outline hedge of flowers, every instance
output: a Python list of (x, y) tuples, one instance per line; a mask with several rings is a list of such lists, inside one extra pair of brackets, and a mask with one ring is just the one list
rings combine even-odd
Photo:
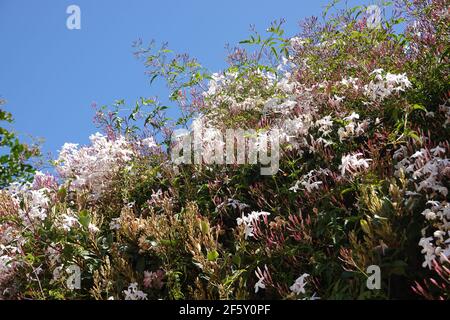
[[(175, 55), (165, 46), (158, 50), (137, 44), (137, 55), (143, 59), (151, 79), (165, 78), (171, 93), (171, 101), (181, 107), (182, 116), (174, 121), (165, 116), (166, 107), (154, 99), (140, 99), (126, 116), (121, 113), (126, 102), (120, 101), (112, 108), (98, 108), (95, 119), (103, 133), (92, 134), (88, 147), (65, 143), (55, 163), (56, 175), (37, 172), (32, 183), (15, 182), (0, 192), (0, 299), (402, 299), (407, 298), (448, 299), (450, 292), (450, 209), (448, 189), (450, 184), (449, 4), (447, 0), (402, 0), (385, 9), (386, 13), (379, 26), (369, 26), (364, 8), (328, 9), (322, 21), (316, 18), (306, 19), (298, 36), (285, 38), (280, 22), (274, 22), (263, 36), (256, 32), (240, 46), (230, 48), (229, 67), (222, 72), (210, 74), (195, 60), (186, 55)], [(173, 164), (170, 155), (175, 143), (171, 134), (180, 127), (207, 132), (202, 139), (205, 145), (217, 139), (216, 134), (235, 128), (280, 132), (281, 156), (278, 173), (268, 176), (260, 175), (260, 164)], [(380, 268), (381, 285), (375, 289), (367, 286), (368, 268), (374, 265)], [(80, 273), (80, 285), (72, 285), (70, 269), (75, 266)]]

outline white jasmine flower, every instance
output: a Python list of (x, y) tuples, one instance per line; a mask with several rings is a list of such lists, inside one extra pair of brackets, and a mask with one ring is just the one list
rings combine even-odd
[(430, 237), (424, 238), (424, 237), (420, 239), (419, 244), (423, 249), (420, 251), (424, 254), (425, 260), (422, 265), (423, 268), (427, 267), (431, 270), (432, 266), (432, 262), (433, 262), (436, 256), (435, 253), (435, 248), (432, 242), (434, 238)]
[(380, 74), (384, 72), (384, 69), (380, 68), (376, 69), (375, 69), (370, 73), (373, 74)]
[(342, 127), (338, 129), (338, 133), (339, 139), (341, 142), (353, 136), (354, 134), (355, 128), (355, 124), (352, 122), (348, 124), (343, 128)]
[(436, 157), (445, 155), (446, 153), (446, 149), (443, 148), (439, 146), (437, 146), (437, 147), (430, 150), (433, 155), (434, 156)]
[(302, 46), (308, 42), (302, 38), (298, 37), (294, 37), (290, 39), (290, 43), (293, 48), (298, 48)]
[(441, 230), (436, 230), (433, 234), (434, 238), (438, 238), (441, 242), (442, 241), (444, 240), (443, 236), (444, 237), (445, 234), (446, 236), (446, 232)]
[(256, 277), (257, 275), (258, 280), (254, 287), (255, 287), (255, 293), (259, 293), (257, 292), (261, 289), (266, 289), (266, 279), (270, 278), (269, 269), (268, 271), (267, 265), (264, 265), (264, 270), (262, 271), (258, 266), (257, 269), (255, 272)]
[(305, 279), (310, 276), (309, 274), (305, 273), (296, 279), (294, 283), (290, 288), (291, 291), (298, 295), (299, 293), (305, 294), (305, 286), (306, 284)]
[(123, 292), (125, 296), (125, 300), (147, 300), (147, 294), (139, 290), (138, 289), (138, 284), (136, 283), (131, 283), (128, 288), (128, 289), (123, 291)]
[(45, 194), (44, 191), (44, 189), (39, 189), (41, 190), (32, 190), (30, 191), (32, 199), (31, 204), (34, 207), (46, 207), (48, 204), (50, 200)]
[(325, 148), (329, 146), (335, 144), (330, 140), (323, 139), (322, 137), (316, 140), (317, 144), (318, 143), (324, 144), (323, 145)]
[(110, 223), (109, 226), (111, 231), (112, 230), (119, 230), (121, 226), (120, 222), (120, 218), (113, 218)]
[(48, 260), (49, 258), (51, 264), (54, 264), (60, 262), (60, 252), (56, 249), (54, 248), (55, 244), (53, 242), (51, 247), (50, 245), (46, 250), (46, 255), (48, 256)]
[[(46, 216), (47, 218), (47, 213), (45, 209), (37, 207), (31, 207), (28, 212), (28, 217), (29, 217), (33, 220), (45, 220)], [(19, 211), (22, 213), (25, 211), (21, 210)]]
[(346, 78), (342, 79), (340, 83), (345, 86), (348, 87), (353, 87), (353, 89), (358, 90), (359, 88), (357, 84), (358, 78), (348, 77), (350, 78)]
[(297, 181), (294, 186), (293, 185), (290, 189), (289, 187), (289, 190), (294, 192), (295, 193), (299, 190), (300, 186), (299, 188), (300, 184), (300, 181)]
[(250, 206), (246, 204), (234, 199), (228, 199), (227, 207), (228, 206), (230, 206), (235, 209), (237, 208), (242, 211), (244, 209), (249, 207)]
[(306, 189), (309, 193), (310, 192), (315, 189), (319, 189), (319, 186), (322, 185), (322, 181), (317, 181), (310, 183), (312, 182), (307, 181), (303, 181), (302, 184)]
[(421, 214), (424, 215), (427, 220), (435, 220), (436, 218), (436, 213), (429, 209), (424, 210)]
[(312, 300), (312, 301), (316, 300), (320, 300), (321, 298), (317, 296), (317, 294), (315, 291), (313, 294), (308, 300)]
[(100, 231), (98, 227), (95, 225), (91, 223), (89, 223), (88, 228), (89, 232), (94, 233), (98, 233), (96, 232)]
[(67, 231), (70, 231), (73, 227), (77, 227), (81, 225), (80, 224), (77, 218), (74, 217), (66, 214), (65, 214), (61, 217), (63, 217), (62, 228)]
[(360, 118), (359, 114), (358, 114), (354, 112), (353, 111), (351, 115), (344, 118), (343, 120), (347, 121), (351, 121), (356, 120)]
[(149, 137), (147, 138), (146, 138), (141, 141), (142, 145), (148, 148), (152, 148), (157, 146), (155, 139), (153, 137)]
[(391, 95), (396, 92), (404, 91), (412, 85), (408, 78), (405, 74), (394, 74), (388, 73), (383, 76), (384, 70), (380, 69), (375, 69), (371, 74), (375, 75), (375, 81), (371, 81), (369, 84), (364, 87), (365, 93), (372, 101), (382, 101)]
[(334, 94), (333, 99), (339, 106), (340, 102), (342, 102), (345, 98), (345, 96), (339, 96), (335, 95)]
[(421, 158), (425, 157), (426, 153), (426, 150), (422, 148), (422, 149), (414, 153), (411, 157), (412, 158)]
[(330, 115), (328, 115), (317, 121), (316, 122), (315, 124), (318, 128), (319, 126), (319, 132), (322, 132), (323, 136), (328, 134), (331, 133), (331, 129), (333, 125), (333, 123), (332, 119)]
[(262, 211), (260, 212), (253, 211), (252, 213), (247, 216), (246, 217), (243, 213), (241, 218), (237, 218), (237, 226), (244, 225), (245, 240), (249, 237), (253, 237), (254, 236), (253, 231), (254, 233), (254, 223), (255, 223), (259, 220), (261, 216), (267, 216), (271, 213)]
[(369, 159), (359, 159), (358, 157), (362, 156), (362, 153), (357, 153), (355, 154), (351, 154), (343, 156), (341, 160), (341, 166), (340, 164), (339, 168), (341, 171), (341, 175), (346, 175), (344, 174), (349, 173), (352, 175), (361, 170), (361, 169), (365, 169), (369, 168), (369, 162), (373, 160)]
[(254, 287), (255, 287), (255, 293), (259, 293), (257, 292), (261, 289), (265, 289), (266, 287), (264, 283), (264, 279), (259, 279), (257, 283), (256, 283)]

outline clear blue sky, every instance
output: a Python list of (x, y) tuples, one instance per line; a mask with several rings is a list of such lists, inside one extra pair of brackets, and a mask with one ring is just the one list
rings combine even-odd
[[(89, 135), (97, 131), (92, 122), (93, 111), (90, 104), (96, 101), (99, 105), (111, 104), (114, 100), (124, 98), (128, 102), (132, 102), (141, 96), (148, 97), (165, 95), (164, 89), (150, 87), (142, 63), (133, 56), (132, 42), (140, 38), (147, 42), (153, 39), (159, 42), (168, 41), (171, 48), (179, 52), (188, 52), (211, 70), (216, 71), (224, 68), (226, 53), (224, 47), (225, 43), (235, 44), (248, 36), (250, 23), (256, 25), (258, 30), (263, 30), (274, 19), (285, 18), (287, 35), (294, 35), (298, 30), (298, 21), (307, 16), (318, 15), (328, 0), (225, 0), (221, 1), (203, 0), (166, 1), (142, 0), (41, 0), (37, 1), (11, 0), (0, 0), (0, 96), (8, 101), (7, 109), (12, 112), (16, 120), (14, 127), (20, 133), (45, 138), (44, 151), (55, 154), (65, 142), (87, 143)], [(67, 30), (66, 25), (66, 7), (76, 3), (81, 9), (81, 30)]]

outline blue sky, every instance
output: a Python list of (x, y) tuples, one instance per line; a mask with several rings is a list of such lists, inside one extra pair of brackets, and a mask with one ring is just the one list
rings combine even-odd
[[(28, 134), (46, 139), (43, 148), (44, 152), (52, 152), (54, 156), (65, 142), (87, 143), (89, 135), (97, 131), (92, 122), (93, 111), (90, 105), (94, 102), (100, 105), (109, 104), (122, 98), (131, 103), (140, 97), (158, 96), (164, 99), (165, 91), (160, 87), (150, 87), (142, 63), (133, 56), (132, 42), (140, 37), (145, 43), (154, 38), (158, 42), (167, 41), (172, 49), (178, 52), (187, 52), (211, 70), (216, 71), (225, 68), (226, 43), (235, 44), (248, 36), (250, 23), (256, 25), (258, 30), (263, 30), (273, 20), (283, 18), (287, 20), (285, 28), (288, 35), (294, 35), (298, 30), (298, 21), (305, 17), (319, 14), (328, 0), (245, 0), (214, 1), (210, 0), (167, 0), (163, 1), (143, 0), (42, 0), (38, 1), (10, 0), (0, 0), (0, 96), (8, 101), (7, 109), (12, 112), (16, 120), (13, 128), (21, 134)], [(81, 9), (81, 30), (67, 30), (66, 25), (66, 7), (76, 3)]]

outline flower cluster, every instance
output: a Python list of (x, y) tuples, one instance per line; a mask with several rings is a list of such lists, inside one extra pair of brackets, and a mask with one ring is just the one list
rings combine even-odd
[(306, 278), (310, 276), (310, 275), (305, 273), (295, 280), (294, 284), (290, 287), (290, 290), (296, 294), (304, 294), (306, 293), (305, 289), (306, 283)]
[(373, 101), (382, 101), (390, 96), (395, 93), (402, 92), (411, 87), (411, 83), (406, 75), (407, 74), (399, 74), (385, 73), (383, 69), (376, 69), (371, 73), (376, 77), (368, 85), (364, 86), (364, 90), (367, 97), (368, 97)]
[(139, 290), (138, 289), (138, 284), (136, 283), (131, 283), (128, 288), (128, 289), (123, 291), (124, 297), (125, 295), (125, 300), (147, 300), (147, 294)]
[(253, 237), (254, 235), (254, 228), (255, 224), (259, 221), (261, 217), (266, 217), (270, 215), (270, 214), (271, 213), (262, 211), (260, 212), (253, 211), (248, 215), (247, 216), (243, 214), (242, 213), (242, 217), (236, 219), (238, 226), (243, 225), (244, 227), (245, 240), (249, 237)]
[[(423, 267), (432, 268), (432, 264), (436, 257), (440, 257), (441, 262), (450, 257), (450, 207), (446, 199), (448, 195), (448, 191), (444, 181), (448, 179), (450, 166), (450, 159), (444, 157), (448, 154), (448, 147), (444, 146), (437, 146), (430, 149), (426, 148), (422, 148), (410, 156), (405, 156), (406, 148), (399, 149), (396, 154), (397, 158), (404, 157), (396, 166), (397, 172), (397, 176), (401, 172), (408, 174), (415, 187), (415, 191), (408, 193), (413, 197), (417, 197), (422, 194), (426, 194), (427, 206), (421, 213), (430, 224), (422, 230), (423, 236), (419, 241), (424, 257)], [(432, 230), (430, 236), (425, 236), (427, 233), (431, 226)]]
[(341, 160), (341, 164), (339, 167), (341, 171), (342, 176), (347, 175), (345, 174), (354, 175), (360, 171), (369, 168), (369, 163), (372, 159), (363, 159), (359, 158), (364, 155), (361, 153), (358, 153), (354, 154), (344, 155)]
[(57, 168), (58, 172), (63, 179), (71, 180), (71, 187), (79, 190), (86, 189), (90, 190), (94, 196), (99, 196), (108, 186), (107, 182), (120, 166), (131, 160), (134, 153), (132, 147), (124, 137), (120, 137), (115, 140), (110, 140), (104, 135), (98, 133), (90, 136), (91, 146), (83, 147), (79, 148), (77, 144), (68, 143), (64, 144), (57, 160)]

